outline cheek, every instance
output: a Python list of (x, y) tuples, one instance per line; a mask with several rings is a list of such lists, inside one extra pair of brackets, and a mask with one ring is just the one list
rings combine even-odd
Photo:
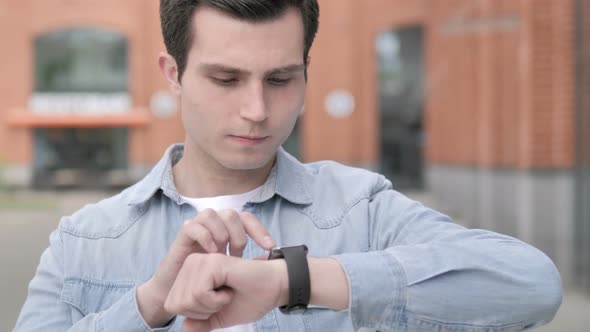
[(202, 103), (207, 101), (205, 100), (200, 100), (194, 97), (183, 97), (181, 115), (182, 113), (182, 123), (186, 134), (191, 137), (195, 141), (203, 143), (208, 142), (215, 130), (214, 120), (208, 112), (204, 111), (207, 109), (207, 105)]
[(283, 89), (279, 89), (272, 94), (271, 101), (271, 109), (276, 110), (282, 119), (287, 120), (285, 119), (297, 118), (300, 113), (305, 101), (305, 84), (295, 84), (291, 86)]
[(218, 90), (208, 88), (206, 84), (200, 84), (198, 88), (189, 89), (188, 86), (183, 89), (182, 110), (183, 119), (186, 126), (193, 128), (198, 127), (201, 131), (212, 132), (222, 122), (228, 107), (228, 102), (230, 99), (225, 96), (220, 96)]

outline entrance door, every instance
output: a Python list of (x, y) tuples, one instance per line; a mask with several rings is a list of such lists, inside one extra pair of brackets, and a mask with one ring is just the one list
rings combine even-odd
[(127, 165), (127, 130), (123, 128), (37, 128), (35, 132), (35, 161), (34, 184), (38, 187), (72, 187), (76, 186), (97, 187), (108, 185), (125, 185), (125, 183), (117, 183), (117, 179), (113, 178), (113, 171), (126, 169)]
[(391, 180), (396, 188), (401, 189), (421, 188), (423, 184), (423, 81), (424, 74), (423, 55), (423, 33), (421, 27), (408, 27), (382, 33), (378, 35), (376, 43), (379, 69), (379, 90), (381, 134), (381, 172)]
[(590, 295), (590, 92), (590, 32), (590, 5), (587, 1), (580, 0), (576, 2), (577, 19), (576, 30), (576, 52), (577, 56), (576, 71), (577, 77), (576, 92), (577, 96), (576, 101), (576, 193), (575, 229), (574, 233), (575, 241), (574, 255), (575, 263), (575, 278), (579, 286), (584, 287)]
[[(35, 39), (35, 88), (29, 102), (29, 111), (50, 116), (75, 116), (96, 115), (128, 112), (132, 108), (128, 88), (127, 39), (120, 34), (105, 30), (92, 28), (75, 28), (50, 32)], [(41, 187), (84, 186), (110, 185), (123, 186), (128, 185), (124, 171), (127, 167), (128, 128), (116, 128), (95, 126), (91, 124), (86, 127), (74, 128), (68, 127), (34, 128), (34, 186)]]

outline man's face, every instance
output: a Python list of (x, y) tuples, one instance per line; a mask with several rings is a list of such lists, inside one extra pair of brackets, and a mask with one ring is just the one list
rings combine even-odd
[(183, 74), (181, 88), (183, 125), (186, 131), (187, 148), (192, 149), (199, 158), (205, 158), (227, 169), (242, 170), (261, 168), (271, 161), (277, 149), (289, 136), (303, 107), (306, 87), (303, 58), (304, 37), (301, 17), (297, 9), (290, 9), (277, 19), (262, 23), (254, 23), (238, 20), (213, 9), (203, 7), (196, 10), (193, 22), (193, 44), (188, 55), (186, 70)]

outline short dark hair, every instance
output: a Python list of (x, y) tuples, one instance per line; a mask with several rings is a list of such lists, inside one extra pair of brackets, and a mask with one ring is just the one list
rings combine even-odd
[(267, 21), (282, 15), (290, 6), (300, 10), (304, 29), (304, 47), (303, 60), (305, 64), (314, 39), (318, 29), (319, 7), (317, 0), (160, 0), (160, 13), (161, 25), (164, 41), (167, 51), (176, 61), (178, 68), (178, 80), (180, 81), (185, 70), (190, 46), (193, 40), (192, 25), (192, 17), (198, 6), (205, 6), (219, 10), (239, 19), (255, 22)]

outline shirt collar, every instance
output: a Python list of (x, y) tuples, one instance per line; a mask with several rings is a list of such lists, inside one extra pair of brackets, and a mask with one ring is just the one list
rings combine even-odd
[[(311, 204), (312, 200), (307, 187), (310, 174), (304, 165), (280, 147), (277, 152), (276, 161), (267, 179), (258, 195), (250, 201), (254, 203), (261, 203), (270, 199), (276, 194), (293, 203), (302, 205)], [(151, 198), (160, 190), (167, 196), (174, 201), (180, 204), (180, 196), (175, 186), (173, 178), (172, 168), (182, 157), (184, 150), (184, 144), (173, 144), (167, 149), (162, 158), (154, 167), (134, 188), (130, 196), (129, 205), (133, 205), (143, 203), (147, 201)]]

